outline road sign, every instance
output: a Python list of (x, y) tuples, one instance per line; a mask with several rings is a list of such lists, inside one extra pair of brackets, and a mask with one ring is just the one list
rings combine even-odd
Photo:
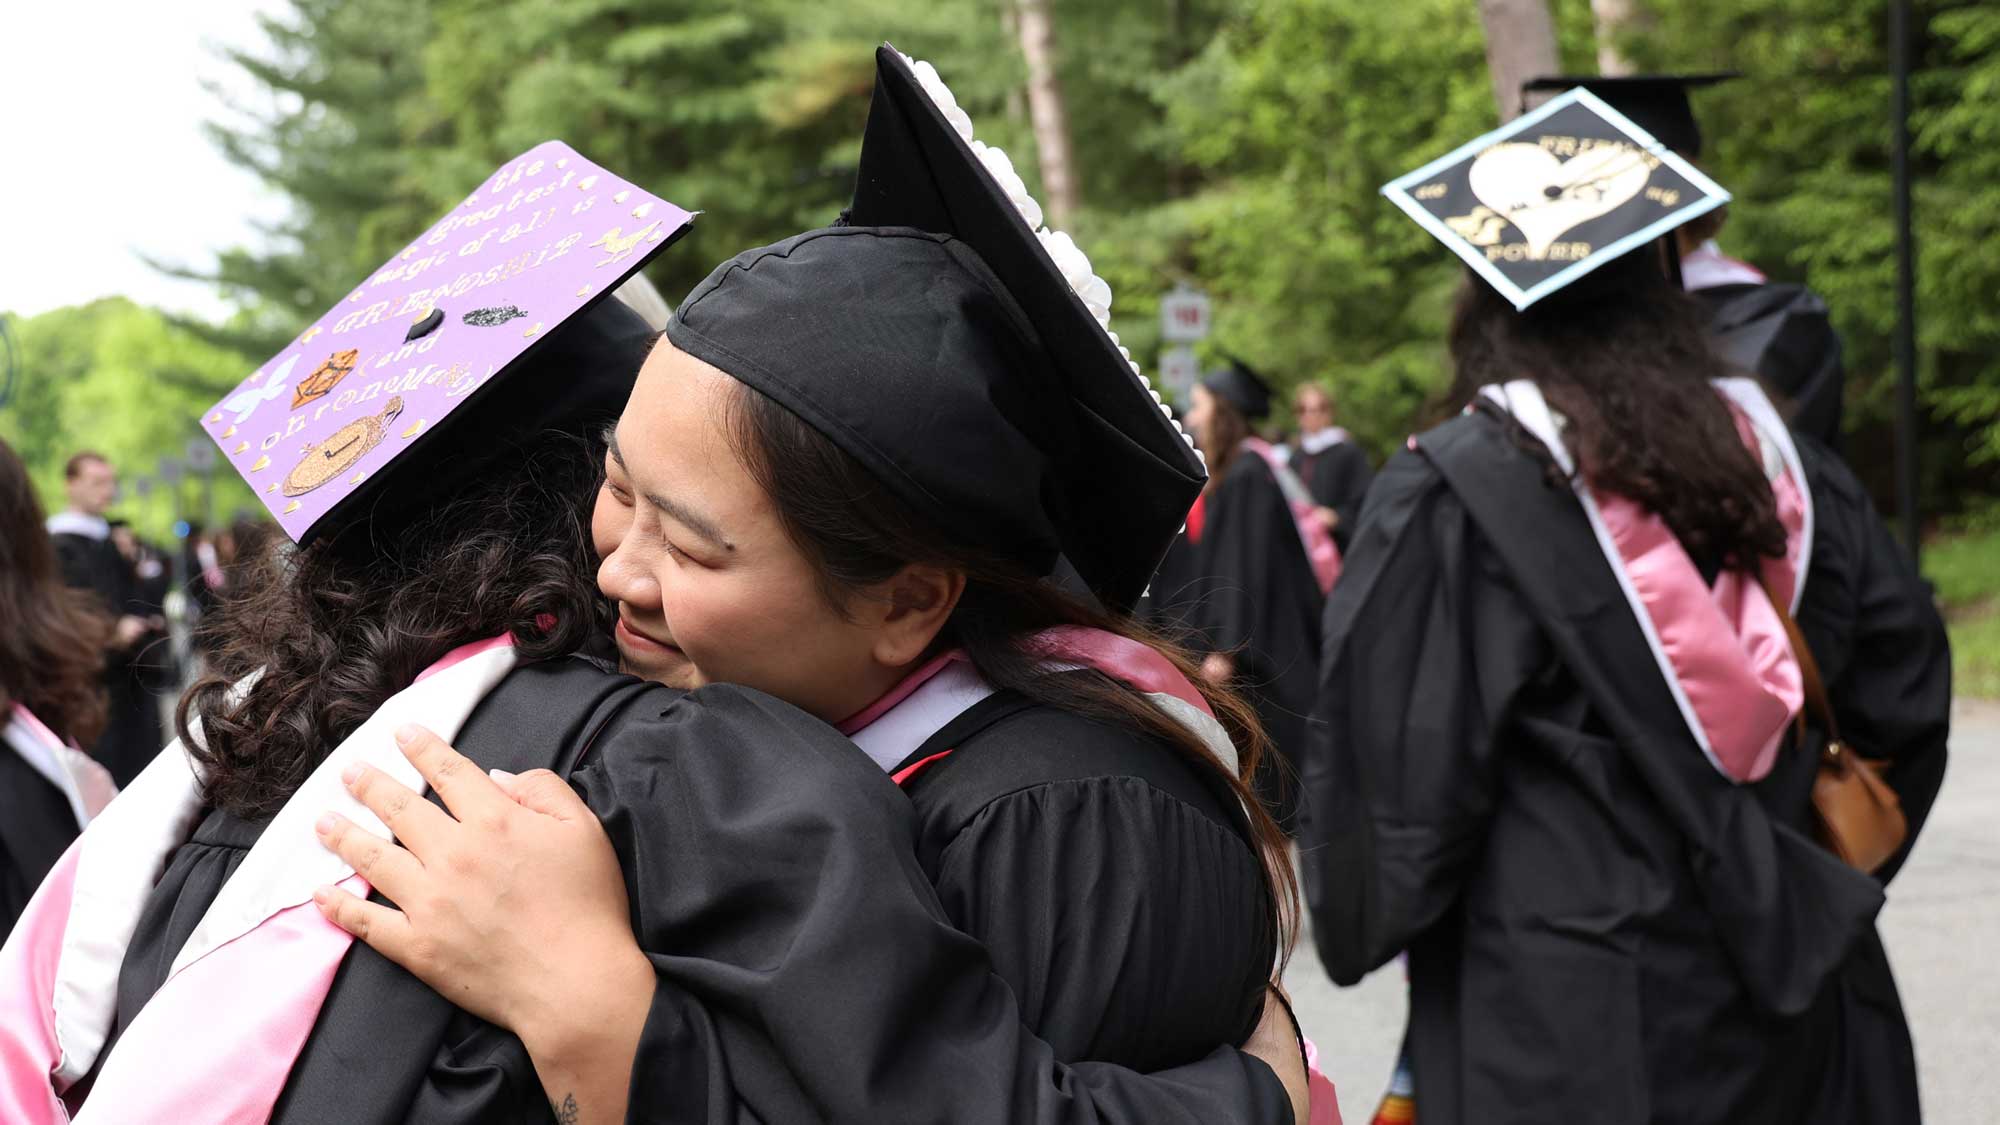
[(1178, 403), (1185, 403), (1190, 399), (1192, 389), (1200, 375), (1199, 365), (1192, 348), (1183, 345), (1168, 349), (1161, 353), (1158, 367), (1159, 381), (1171, 399)]
[(1161, 303), (1162, 339), (1170, 343), (1192, 343), (1206, 338), (1210, 329), (1211, 303), (1206, 294), (1187, 286), (1179, 286), (1164, 296)]

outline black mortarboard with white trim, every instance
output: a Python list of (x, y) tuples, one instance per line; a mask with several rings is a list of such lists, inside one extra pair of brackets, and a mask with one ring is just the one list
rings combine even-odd
[(1384, 186), (1382, 192), (1521, 309), (1730, 200), (1729, 194), (1685, 159), (1586, 89), (1570, 90), (1500, 128)]

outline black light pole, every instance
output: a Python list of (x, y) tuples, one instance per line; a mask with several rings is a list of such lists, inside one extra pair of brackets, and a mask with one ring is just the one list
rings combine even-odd
[(1893, 183), (1897, 268), (1897, 320), (1894, 339), (1894, 360), (1898, 377), (1896, 486), (1901, 532), (1913, 562), (1918, 559), (1920, 531), (1916, 445), (1918, 421), (1916, 392), (1915, 277), (1908, 119), (1909, 106), (1908, 85), (1910, 38), (1908, 0), (1889, 0), (1889, 46), (1892, 83)]

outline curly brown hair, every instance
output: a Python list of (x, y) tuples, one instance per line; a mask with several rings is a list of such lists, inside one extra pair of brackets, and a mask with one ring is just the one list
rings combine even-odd
[(1469, 273), (1458, 302), (1448, 339), (1456, 370), (1455, 400), (1470, 403), (1480, 386), (1532, 379), (1568, 424), (1566, 435), (1579, 471), (1592, 486), (1628, 497), (1659, 516), (1698, 564), (1745, 569), (1759, 558), (1782, 556), (1786, 542), (1772, 490), (1762, 468), (1743, 445), (1730, 410), (1709, 382), (1715, 378), (1746, 375), (1720, 359), (1711, 346), (1703, 312), (1694, 299), (1669, 282), (1654, 253), (1638, 250), (1519, 313), (1498, 292)]
[(5, 441), (0, 439), (0, 622), (7, 623), (0, 631), (0, 725), (4, 725), (13, 704), (21, 704), (58, 735), (87, 748), (102, 733), (106, 720), (106, 698), (102, 678), (103, 654), (111, 634), (111, 621), (97, 609), (89, 592), (65, 587), (44, 518), (24, 464)]
[[(176, 730), (203, 772), (205, 803), (247, 818), (262, 818), (278, 810), (326, 755), (423, 670), (457, 646), (511, 632), (522, 661), (545, 659), (582, 649), (611, 629), (608, 609), (596, 592), (586, 504), (594, 492), (598, 458), (583, 440), (564, 434), (549, 434), (496, 461), (506, 466), (434, 510), (384, 526), (370, 521), (296, 551), (274, 536), (257, 557), (238, 560), (224, 605), (202, 627), (215, 652), (208, 674), (183, 695), (176, 714)], [(256, 686), (232, 703), (232, 684), (261, 670)], [(193, 737), (189, 727), (198, 715), (201, 731)]]

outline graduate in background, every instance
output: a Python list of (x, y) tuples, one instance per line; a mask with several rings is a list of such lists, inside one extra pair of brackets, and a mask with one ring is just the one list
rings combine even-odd
[[(1604, 1123), (1905, 1123), (1919, 1120), (1911, 1044), (1874, 921), (1909, 840), (1862, 871), (1813, 840), (1814, 788), (1853, 753), (1884, 771), (1915, 839), (1942, 779), (1951, 701), (1944, 628), (1909, 563), (1841, 462), (1786, 427), (1762, 389), (1711, 351), (1702, 310), (1673, 280), (1673, 228), (1727, 200), (1720, 188), (1584, 91), (1571, 92), (1387, 186), (1385, 194), (1472, 266), (1449, 336), (1464, 413), (1413, 440), (1380, 473), (1326, 618), (1329, 643), (1305, 788), (1313, 812), (1301, 849), (1317, 948), (1336, 983), (1350, 984), (1407, 949), (1411, 997), (1408, 1049), (1417, 1121), (1448, 1125), (1510, 1119)], [(1830, 714), (1810, 705), (1809, 656), (1824, 673)], [(1834, 725), (1851, 750), (1822, 762)], [(1459, 222), (1483, 209), (1507, 214), (1505, 223)], [(1792, 617), (1809, 647), (1793, 647)]]
[(1337, 552), (1300, 481), (1249, 428), (1269, 413), (1272, 392), (1262, 377), (1244, 363), (1233, 361), (1195, 386), (1188, 421), (1210, 470), (1210, 479), (1187, 523), (1183, 547), (1156, 582), (1172, 604), (1164, 611), (1191, 625), (1194, 641), (1205, 652), (1204, 671), (1213, 682), (1228, 684), (1251, 698), (1274, 752), (1257, 779), (1259, 796), (1288, 830), (1295, 831), (1298, 808), (1295, 761), (1303, 747), (1320, 652), (1319, 618), (1326, 587), (1316, 570), (1314, 553), (1337, 566)]
[(104, 514), (118, 495), (118, 477), (111, 463), (100, 453), (85, 451), (73, 455), (65, 464), (65, 488), (69, 507), (47, 519), (47, 528), (60, 562), (63, 578), (71, 587), (90, 591), (114, 624), (103, 655), (108, 707), (105, 729), (86, 749), (107, 768), (121, 786), (128, 783), (163, 744), (158, 705), (142, 681), (139, 661), (142, 648), (154, 631), (146, 617), (132, 611), (140, 599), (137, 574), (111, 540), (111, 526)]
[[(1758, 267), (1725, 254), (1716, 242), (1731, 209), (1723, 206), (1689, 221), (1675, 232), (1681, 282), (1709, 312), (1711, 334), (1724, 357), (1737, 368), (1755, 373), (1781, 395), (1790, 426), (1838, 452), (1841, 445), (1845, 375), (1842, 344), (1824, 299), (1800, 283), (1770, 281)], [(1523, 87), (1527, 92), (1556, 92), (1577, 87), (1588, 89), (1680, 156), (1695, 162), (1702, 156), (1703, 138), (1688, 95), (1739, 77), (1730, 73), (1686, 75), (1556, 76), (1533, 79)]]
[(1319, 509), (1317, 516), (1332, 535), (1339, 549), (1345, 550), (1360, 515), (1361, 506), (1374, 472), (1367, 453), (1345, 429), (1335, 424), (1335, 407), (1331, 393), (1321, 383), (1307, 382), (1295, 389), (1293, 407), (1300, 432), (1286, 462), (1305, 484)]
[(7, 623), (0, 631), (0, 938), (4, 938), (39, 883), (86, 822), (114, 793), (109, 776), (74, 747), (93, 740), (104, 725), (105, 701), (100, 673), (103, 647), (112, 626), (87, 594), (64, 584), (28, 474), (13, 449), (0, 440), (0, 619)]

